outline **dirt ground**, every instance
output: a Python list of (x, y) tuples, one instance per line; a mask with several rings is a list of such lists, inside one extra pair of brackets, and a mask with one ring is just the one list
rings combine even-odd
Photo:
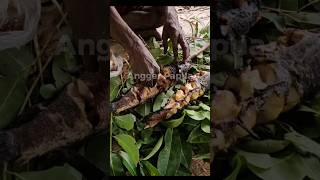
[[(210, 23), (210, 6), (178, 6), (174, 7), (176, 8), (179, 18), (180, 24), (185, 33), (186, 37), (191, 37), (192, 35), (192, 29), (190, 23), (194, 24), (197, 22), (198, 22), (199, 30), (203, 27), (204, 27)], [(162, 35), (162, 29), (163, 27), (157, 29)]]
[(209, 24), (210, 24), (210, 7), (208, 6), (177, 6), (176, 9), (178, 13), (180, 24), (188, 37), (191, 36), (192, 36), (192, 30), (190, 25), (190, 21), (192, 23), (200, 22), (198, 23), (199, 27), (199, 30), (203, 28), (205, 26)]

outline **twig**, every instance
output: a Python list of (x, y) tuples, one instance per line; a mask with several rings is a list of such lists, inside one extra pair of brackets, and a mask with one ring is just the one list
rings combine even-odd
[[(57, 1), (58, 0), (51, 0), (52, 2), (57, 8), (61, 16), (64, 17), (65, 16), (65, 12), (64, 14), (63, 10), (61, 6)], [(68, 25), (68, 21), (64, 18), (61, 19)]]
[(299, 23), (304, 22), (300, 20), (293, 16), (289, 14), (286, 13), (298, 13), (295, 11), (291, 11), (279, 9), (267, 7), (261, 7), (264, 9), (277, 12), (286, 16), (292, 19), (297, 22), (301, 22)]
[(192, 66), (199, 66), (201, 70), (202, 69), (209, 70), (210, 68), (210, 66), (208, 65), (202, 65), (191, 63)]
[(279, 12), (281, 11), (283, 13), (296, 13), (297, 11), (286, 10), (282, 9), (269, 7), (265, 6), (260, 7), (263, 9), (274, 11)]
[[(28, 91), (27, 95), (19, 111), (18, 115), (22, 115), (20, 114), (24, 111), (26, 104), (27, 104), (32, 93), (37, 84), (41, 77), (44, 71), (52, 60), (53, 59), (53, 55), (51, 55), (48, 59), (44, 66), (41, 68), (39, 74), (36, 79), (33, 83), (31, 87)], [(39, 60), (45, 51), (47, 47), (51, 41), (54, 36), (54, 33), (51, 33), (51, 34), (45, 43), (42, 49), (41, 49), (39, 54), (37, 54), (36, 61), (36, 62), (39, 61)], [(62, 24), (61, 22), (65, 17), (66, 19), (66, 14), (64, 14), (61, 21), (58, 23), (56, 27), (57, 29), (55, 30), (59, 31), (59, 29)]]
[(47, 67), (52, 60), (53, 59), (53, 55), (51, 55), (43, 67), (42, 71), (40, 72), (39, 73), (39, 74), (36, 79), (33, 83), (27, 94), (27, 95), (23, 104), (21, 107), (19, 112), (18, 115), (21, 115), (22, 111), (23, 112), (26, 105), (34, 89), (38, 83), (38, 82), (40, 79), (41, 75), (43, 72)]
[[(40, 58), (37, 58), (38, 66), (40, 72), (42, 72), (42, 64), (41, 60), (40, 51), (38, 39), (38, 35), (36, 34), (33, 41), (34, 41), (34, 47), (36, 52), (36, 56)], [(43, 84), (43, 74), (40, 74), (41, 83)]]
[(196, 57), (204, 51), (210, 47), (210, 43), (205, 44), (201, 49), (200, 49), (196, 52), (194, 54), (190, 55), (188, 59), (190, 60)]
[(35, 64), (37, 62), (39, 58), (43, 55), (44, 51), (48, 48), (47, 47), (51, 41), (54, 36), (54, 33), (52, 32), (49, 37), (45, 43), (43, 47), (40, 51), (40, 54), (36, 57), (36, 61)]
[(13, 175), (13, 176), (18, 178), (22, 180), (26, 180), (26, 179), (17, 173), (16, 172), (12, 172), (8, 170), (8, 163), (6, 163), (8, 162), (4, 163), (3, 172), (3, 180), (7, 180), (7, 174)]
[(312, 1), (308, 3), (299, 9), (298, 8), (298, 12), (299, 12), (308, 7), (311, 5), (316, 4), (314, 3), (320, 2), (320, 0), (315, 0), (313, 1)]
[(57, 25), (57, 29), (60, 29), (61, 26), (64, 21), (66, 20), (68, 13), (65, 13), (62, 18)]

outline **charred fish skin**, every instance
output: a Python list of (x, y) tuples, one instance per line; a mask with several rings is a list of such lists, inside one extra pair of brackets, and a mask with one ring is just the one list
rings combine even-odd
[[(161, 73), (158, 77), (158, 79), (156, 85), (152, 87), (144, 87), (140, 85), (139, 84), (131, 88), (131, 90), (126, 94), (121, 97), (116, 101), (111, 104), (112, 110), (112, 112), (118, 113), (122, 112), (131, 108), (133, 108), (152, 98), (153, 98), (158, 94), (167, 90), (175, 83), (177, 79), (175, 78), (177, 73), (179, 73), (179, 66), (175, 64), (171, 65), (169, 65), (162, 68)], [(185, 70), (184, 68), (183, 73)]]
[(136, 93), (132, 88), (128, 93), (117, 101), (111, 104), (111, 110), (114, 112), (119, 113), (125, 110), (138, 105), (139, 103), (139, 101)]
[(261, 5), (261, 1), (259, 0), (238, 1), (224, 0), (218, 0), (217, 5), (217, 13), (220, 23), (220, 29), (223, 36), (231, 35), (240, 37), (247, 34), (249, 31), (255, 24), (260, 15), (259, 10)]
[(184, 107), (188, 106), (190, 102), (197, 100), (198, 98), (203, 96), (205, 92), (209, 89), (210, 79), (210, 75), (208, 72), (202, 71), (196, 74), (197, 75), (190, 76), (188, 81), (181, 89), (177, 90), (175, 94), (170, 98), (168, 102), (163, 109), (153, 113), (149, 116), (147, 116), (145, 120), (146, 124), (145, 128), (150, 128), (155, 126), (162, 121), (170, 118), (174, 115), (181, 111)]
[[(291, 33), (285, 33), (284, 36), (279, 38), (279, 43), (271, 43), (257, 47), (255, 54), (252, 54), (255, 59), (252, 64), (253, 70), (258, 70), (260, 75), (264, 76), (264, 83), (269, 84), (264, 89), (255, 92), (247, 102), (241, 101), (234, 102), (235, 106), (239, 106), (242, 110), (238, 113), (234, 113), (233, 120), (229, 122), (221, 121), (220, 125), (213, 126), (213, 132), (222, 132), (222, 138), (213, 137), (213, 146), (215, 152), (226, 150), (240, 138), (243, 137), (243, 133), (238, 133), (241, 125), (241, 131), (254, 136), (251, 129), (256, 125), (261, 124), (270, 123), (278, 119), (279, 115), (295, 107), (302, 101), (302, 98), (307, 99), (315, 94), (319, 90), (320, 84), (319, 80), (320, 76), (318, 72), (320, 65), (320, 37), (319, 33), (315, 34), (297, 29), (293, 29)], [(235, 94), (239, 91), (233, 91), (225, 86), (225, 90)], [(265, 70), (270, 70), (269, 74), (274, 74), (274, 76), (268, 76)], [(219, 89), (218, 91), (213, 98), (218, 98)], [(212, 105), (214, 111), (219, 106)], [(270, 51), (270, 47), (275, 45), (274, 50)], [(244, 119), (245, 115), (252, 118)], [(269, 62), (263, 64), (262, 61)], [(217, 124), (216, 120), (213, 124)]]

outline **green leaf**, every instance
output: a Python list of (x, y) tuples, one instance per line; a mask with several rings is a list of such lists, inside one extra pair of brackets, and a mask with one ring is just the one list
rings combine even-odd
[(151, 109), (151, 103), (147, 102), (148, 103), (145, 103), (141, 105), (136, 108), (135, 109), (136, 112), (140, 114), (140, 115), (144, 117), (148, 115), (149, 113), (150, 115)]
[[(166, 93), (166, 97), (169, 99), (170, 98), (174, 95), (175, 92), (173, 91), (173, 87), (172, 87), (168, 89)], [(163, 103), (162, 106), (165, 106), (166, 104), (167, 103)]]
[(133, 76), (131, 72), (129, 72), (127, 82), (126, 80), (125, 86), (126, 87), (122, 88), (122, 93), (126, 93), (132, 88), (134, 84), (134, 80)]
[(202, 37), (207, 38), (209, 38), (210, 32), (210, 25), (209, 24), (201, 28), (202, 29), (198, 32), (202, 35), (205, 35)]
[(244, 150), (251, 152), (258, 153), (266, 153), (266, 154), (270, 153), (274, 153), (282, 150), (287, 147), (290, 143), (289, 141), (283, 140), (275, 140), (271, 139), (263, 140), (257, 140), (250, 138), (247, 139), (243, 139), (245, 140), (241, 142), (240, 147)]
[(303, 157), (297, 153), (294, 153), (280, 159), (277, 159), (265, 156), (264, 158), (260, 159), (260, 161), (274, 161), (270, 167), (269, 165), (267, 169), (260, 166), (256, 166), (257, 163), (252, 161), (248, 162), (248, 168), (255, 174), (259, 177), (263, 179), (272, 179), (279, 180), (286, 179), (301, 180), (306, 178), (304, 177), (308, 177), (312, 179), (318, 179), (320, 176), (320, 170), (319, 172), (320, 163), (319, 159), (312, 156)]
[(168, 100), (168, 97), (167, 99), (165, 93), (162, 92), (162, 93), (157, 96), (153, 105), (153, 112), (157, 111), (161, 109), (162, 105), (164, 102), (165, 101), (166, 101), (165, 104)]
[(180, 118), (166, 121), (163, 121), (160, 123), (166, 127), (171, 128), (175, 128), (179, 126), (181, 123), (182, 125), (183, 119), (184, 121), (185, 115), (187, 113), (183, 112), (183, 114)]
[(193, 129), (190, 134), (188, 138), (187, 142), (192, 143), (204, 143), (208, 144), (210, 141), (210, 135), (206, 133), (204, 133), (201, 129), (200, 125), (199, 125)]
[(46, 85), (42, 85), (40, 88), (40, 92), (41, 96), (45, 99), (49, 99), (53, 97), (58, 90), (57, 89), (53, 84), (44, 84)]
[(208, 120), (210, 121), (211, 117), (210, 116), (210, 111), (201, 111), (203, 112), (203, 116)]
[(187, 168), (188, 169), (189, 169), (192, 159), (192, 148), (191, 144), (190, 144), (185, 141), (184, 142), (181, 138), (181, 164)]
[(320, 26), (320, 13), (301, 12), (299, 13), (290, 13), (290, 15), (296, 19), (298, 23), (307, 24), (318, 26)]
[(120, 157), (116, 154), (115, 153), (111, 153), (110, 163), (111, 175), (114, 176), (120, 176), (124, 174), (124, 169), (123, 171), (122, 163)]
[(247, 163), (256, 167), (263, 169), (268, 169), (272, 167), (282, 161), (280, 160), (282, 159), (273, 158), (268, 154), (263, 154), (253, 153), (242, 151), (238, 151), (238, 154), (245, 158)]
[(161, 146), (163, 141), (163, 135), (158, 141), (150, 153), (144, 158), (141, 160), (146, 160), (150, 159), (154, 155), (157, 153)]
[(197, 121), (190, 118), (185, 118), (184, 123), (183, 121), (183, 125), (187, 125), (185, 126), (192, 128), (193, 129), (200, 124), (201, 124), (201, 121)]
[(139, 164), (140, 166), (139, 167), (141, 176), (146, 176), (145, 171), (144, 173), (145, 169), (144, 167), (140, 162)]
[(165, 135), (165, 146), (161, 151), (158, 158), (157, 166), (159, 171), (162, 176), (166, 175), (166, 172), (169, 164), (170, 154), (171, 154), (172, 142), (173, 130), (172, 128), (168, 128)]
[(144, 129), (141, 131), (141, 135), (143, 144), (148, 144), (153, 142), (155, 140), (152, 138), (153, 128), (147, 128), (149, 129)]
[(35, 62), (35, 60), (32, 54), (32, 50), (26, 47), (23, 47), (18, 49), (16, 48), (8, 49), (0, 51), (0, 73), (3, 77), (1, 78), (9, 77), (7, 76), (14, 77), (27, 77), (30, 70), (31, 65)]
[(182, 165), (177, 172), (175, 176), (192, 176), (192, 174), (189, 169), (185, 168), (184, 169)]
[(303, 157), (302, 159), (304, 168), (304, 171), (307, 175), (309, 177), (312, 179), (318, 179), (320, 176), (320, 172), (319, 168), (320, 166), (320, 162), (318, 158), (311, 156), (307, 157)]
[(292, 132), (285, 134), (284, 138), (289, 141), (293, 143), (296, 148), (297, 148), (301, 151), (305, 153), (310, 153), (317, 156), (319, 159), (320, 157), (320, 145), (316, 142), (307, 137), (304, 136), (296, 132)]
[(160, 152), (158, 158), (157, 166), (159, 171), (161, 175), (166, 176), (172, 176), (176, 174), (179, 168), (180, 162), (181, 144), (180, 137), (178, 133), (178, 132), (170, 128), (168, 128), (165, 135), (165, 146)]
[(72, 77), (69, 73), (65, 72), (68, 70), (72, 70), (73, 65), (70, 65), (74, 63), (68, 62), (72, 60), (71, 59), (68, 55), (64, 54), (63, 55), (59, 55), (55, 56), (53, 62), (52, 67), (52, 71), (53, 77), (55, 81), (56, 88), (59, 89), (63, 88), (65, 85), (72, 81)]
[(159, 56), (157, 60), (157, 62), (161, 65), (168, 65), (174, 62), (174, 57), (169, 55), (161, 55), (163, 56)]
[(156, 38), (153, 37), (152, 39), (153, 47), (156, 48), (160, 48), (160, 44), (159, 43), (156, 39)]
[(123, 165), (125, 166), (132, 176), (137, 176), (137, 164), (133, 162), (133, 161), (130, 157), (126, 152), (120, 151), (119, 155), (121, 156)]
[(145, 125), (145, 123), (138, 121), (137, 120), (136, 125), (138, 131), (143, 131), (147, 129), (144, 129)]
[(148, 47), (150, 47), (150, 49), (159, 48), (160, 48), (160, 46), (159, 41), (158, 43), (155, 37), (151, 37), (147, 42)]
[(24, 47), (20, 49), (7, 49), (0, 52), (0, 72), (1, 76), (0, 81), (0, 118), (1, 116), (0, 125), (0, 129), (6, 127), (10, 122), (16, 118), (16, 116), (25, 100), (27, 87), (26, 86), (26, 79), (29, 73), (31, 65), (33, 64), (35, 60), (31, 52), (32, 51)]
[(144, 160), (145, 161), (141, 161), (142, 163), (146, 168), (151, 176), (160, 176), (160, 174), (157, 168), (154, 166), (149, 162)]
[(312, 113), (317, 114), (319, 114), (319, 111), (316, 110), (307, 106), (302, 105), (300, 109), (299, 110), (299, 111)]
[(200, 154), (193, 157), (192, 159), (201, 160), (205, 160), (205, 159), (209, 160), (211, 155), (211, 153), (208, 153), (204, 154)]
[(62, 167), (54, 167), (47, 170), (39, 171), (31, 171), (19, 173), (16, 174), (18, 175), (25, 180), (55, 180), (59, 179), (64, 180), (81, 180), (82, 178), (82, 177), (81, 173), (80, 173), (72, 167), (66, 164)]
[(156, 59), (162, 55), (162, 50), (159, 48), (153, 48), (155, 49), (151, 49), (150, 52), (155, 59)]
[(232, 164), (233, 170), (231, 174), (226, 178), (223, 180), (237, 180), (238, 175), (241, 169), (246, 165), (245, 161), (243, 157), (239, 155), (235, 155), (232, 160)]
[(283, 17), (275, 13), (267, 12), (263, 12), (262, 14), (262, 18), (263, 17), (267, 19), (273, 23), (280, 32), (284, 32), (285, 28), (286, 24), (285, 26), (285, 21)]
[(201, 102), (199, 105), (203, 110), (210, 111), (210, 107), (207, 105)]
[(131, 114), (128, 114), (120, 116), (114, 116), (114, 121), (117, 125), (119, 127), (123, 129), (126, 129), (128, 131), (132, 129), (133, 129), (134, 125), (135, 120), (136, 122), (136, 118), (133, 114), (129, 113)]
[[(303, 180), (306, 175), (305, 169), (304, 169), (302, 160), (297, 154), (293, 154), (286, 157), (277, 163), (276, 163), (272, 166), (268, 168), (264, 169), (260, 167), (255, 166), (251, 164), (248, 165), (249, 169), (256, 175), (262, 179), (266, 179), (281, 180), (285, 179), (296, 180)], [(265, 159), (260, 159), (260, 161), (265, 161)]]
[(200, 108), (200, 106), (188, 106), (187, 109), (192, 110), (199, 110)]
[(112, 102), (118, 95), (119, 90), (121, 85), (121, 80), (119, 76), (115, 76), (117, 77), (112, 77), (110, 80), (110, 102)]
[(139, 161), (139, 150), (135, 140), (133, 137), (125, 134), (122, 134), (115, 136), (115, 138), (120, 146), (121, 146), (123, 150), (127, 152), (130, 158), (136, 166)]
[(198, 121), (203, 120), (206, 118), (203, 113), (202, 111), (198, 111), (190, 110), (185, 109), (184, 111), (186, 112), (189, 117), (195, 120), (200, 120)]
[(210, 121), (206, 120), (202, 121), (201, 122), (201, 128), (203, 132), (210, 134), (211, 133), (210, 130), (210, 125), (211, 125)]

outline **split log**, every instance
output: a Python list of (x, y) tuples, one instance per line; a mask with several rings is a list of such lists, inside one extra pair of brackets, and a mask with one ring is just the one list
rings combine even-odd
[(250, 53), (254, 58), (249, 67), (239, 73), (230, 74), (224, 85), (217, 90), (214, 94), (212, 105), (213, 140), (212, 142), (213, 152), (224, 151), (229, 147), (235, 143), (237, 139), (249, 134), (254, 126), (272, 122), (277, 119), (280, 114), (291, 109), (300, 103), (302, 98), (306, 98), (312, 96), (315, 92), (319, 91), (320, 85), (320, 35), (300, 30), (289, 30), (283, 37), (279, 38), (279, 42), (259, 46), (255, 48), (251, 49)]

